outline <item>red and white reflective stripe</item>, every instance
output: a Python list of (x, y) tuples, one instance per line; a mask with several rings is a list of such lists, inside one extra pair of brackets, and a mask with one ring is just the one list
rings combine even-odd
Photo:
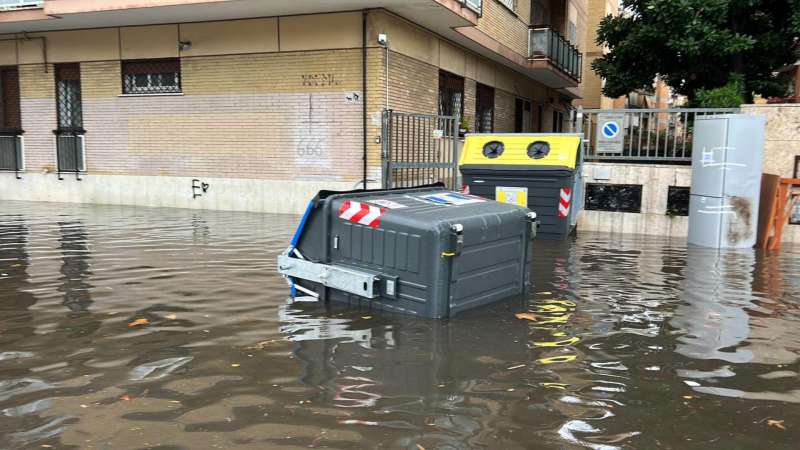
[(385, 209), (374, 206), (364, 203), (348, 200), (343, 203), (339, 210), (339, 217), (345, 220), (374, 228), (379, 227), (381, 215), (385, 212)]
[(568, 188), (562, 188), (560, 191), (560, 195), (558, 209), (558, 218), (566, 218), (569, 214), (570, 207), (571, 203), (572, 193), (572, 189)]

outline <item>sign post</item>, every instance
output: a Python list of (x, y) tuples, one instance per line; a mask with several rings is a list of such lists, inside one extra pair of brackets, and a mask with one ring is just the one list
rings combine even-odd
[(624, 145), (624, 127), (625, 113), (601, 113), (597, 115), (596, 136), (596, 153), (603, 153), (622, 154)]

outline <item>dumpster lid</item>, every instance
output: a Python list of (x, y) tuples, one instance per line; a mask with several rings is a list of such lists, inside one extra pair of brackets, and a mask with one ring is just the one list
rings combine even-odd
[(582, 135), (569, 133), (543, 133), (513, 134), (488, 133), (484, 134), (468, 134), (465, 139), (460, 162), (460, 166), (477, 165), (555, 166), (565, 167), (569, 169), (575, 169), (578, 163), (581, 145)]

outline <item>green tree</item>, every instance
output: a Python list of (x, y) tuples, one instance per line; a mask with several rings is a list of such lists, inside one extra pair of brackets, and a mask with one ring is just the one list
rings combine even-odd
[(609, 52), (592, 63), (593, 70), (605, 79), (604, 94), (613, 97), (625, 95), (634, 90), (649, 87), (656, 77), (660, 77), (679, 94), (686, 95), (693, 101), (702, 90), (707, 97), (710, 91), (728, 86), (738, 86), (745, 101), (751, 101), (753, 93), (768, 96), (784, 96), (788, 85), (782, 75), (774, 75), (775, 70), (796, 61), (798, 57), (794, 52), (800, 36), (800, 0), (623, 0), (624, 11), (621, 15), (604, 17), (598, 28), (597, 43), (608, 48)]

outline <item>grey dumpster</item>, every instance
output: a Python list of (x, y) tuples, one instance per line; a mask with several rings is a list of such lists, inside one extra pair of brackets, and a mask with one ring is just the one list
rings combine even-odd
[(461, 311), (528, 292), (532, 235), (535, 231), (535, 215), (529, 209), (445, 190), (442, 184), (413, 188), (340, 192), (322, 191), (311, 201), (290, 245), (278, 258), (279, 271), (291, 283), (293, 296), (303, 295), (431, 318), (449, 317)]

